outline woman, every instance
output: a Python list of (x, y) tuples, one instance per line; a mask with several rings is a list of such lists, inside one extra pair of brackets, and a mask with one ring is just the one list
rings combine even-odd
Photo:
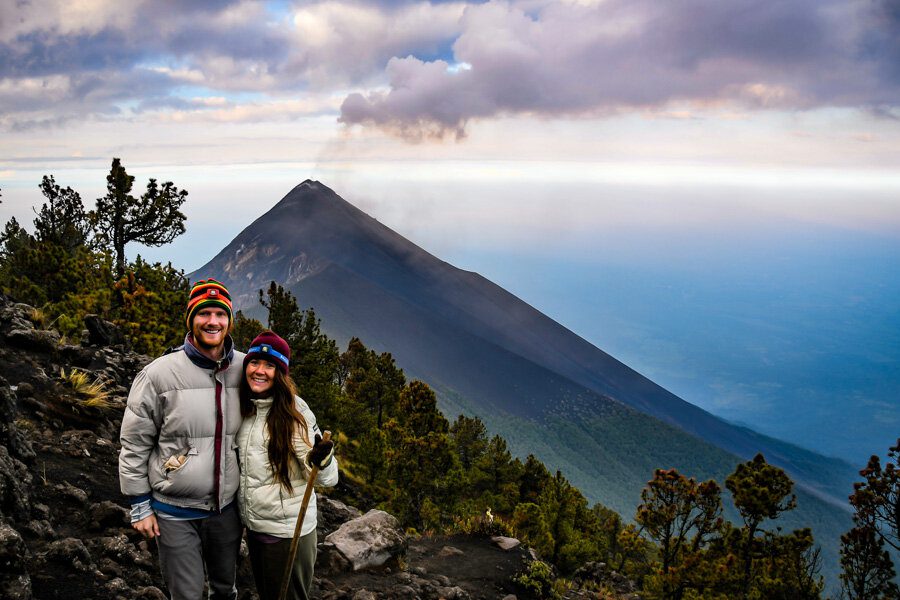
[[(240, 386), (240, 402), (243, 421), (236, 438), (241, 472), (238, 496), (241, 517), (247, 529), (251, 564), (260, 600), (277, 600), (305, 488), (313, 465), (320, 469), (315, 485), (332, 486), (338, 482), (338, 466), (333, 457), (334, 445), (332, 441), (323, 441), (313, 413), (305, 402), (296, 395), (296, 387), (289, 374), (290, 349), (286, 341), (271, 331), (265, 331), (254, 339), (243, 363), (244, 374)], [(287, 598), (294, 600), (309, 598), (317, 549), (316, 528), (316, 501), (313, 493), (304, 518)]]

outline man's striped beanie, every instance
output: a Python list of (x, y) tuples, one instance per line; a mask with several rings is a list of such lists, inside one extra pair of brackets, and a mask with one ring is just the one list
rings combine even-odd
[(193, 286), (190, 293), (185, 315), (188, 330), (191, 330), (193, 318), (200, 309), (207, 307), (214, 307), (224, 309), (228, 315), (230, 326), (232, 319), (232, 304), (229, 293), (224, 285), (211, 278), (204, 280), (199, 280)]

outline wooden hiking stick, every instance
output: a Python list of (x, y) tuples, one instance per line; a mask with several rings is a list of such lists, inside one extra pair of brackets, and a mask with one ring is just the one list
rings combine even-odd
[[(285, 600), (290, 584), (293, 569), (293, 565), (297, 552), (302, 525), (314, 487), (314, 483), (319, 471), (319, 467), (313, 465), (311, 469), (305, 490), (300, 510), (296, 524), (282, 581), (281, 590), (279, 596), (279, 600)], [(322, 441), (330, 441), (331, 437), (331, 432), (327, 430), (323, 432)]]

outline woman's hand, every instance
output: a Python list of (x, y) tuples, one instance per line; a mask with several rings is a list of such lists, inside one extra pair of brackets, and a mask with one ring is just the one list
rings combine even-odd
[(307, 461), (310, 467), (315, 467), (321, 470), (327, 467), (331, 462), (334, 452), (334, 442), (329, 439), (324, 441), (321, 435), (315, 434), (315, 443), (307, 455)]

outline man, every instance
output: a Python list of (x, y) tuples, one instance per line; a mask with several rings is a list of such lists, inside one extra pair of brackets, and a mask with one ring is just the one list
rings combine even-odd
[(188, 332), (182, 346), (150, 363), (138, 374), (131, 388), (121, 426), (119, 468), (121, 491), (132, 498), (131, 525), (145, 537), (157, 539), (163, 578), (173, 600), (200, 600), (204, 584), (204, 571), (209, 579), (209, 599), (232, 600), (236, 599), (235, 573), (242, 532), (235, 500), (239, 477), (234, 438), (241, 424), (238, 390), (243, 353), (235, 352), (230, 334), (232, 326), (232, 304), (226, 287), (211, 278), (196, 283), (191, 290), (185, 315)]

